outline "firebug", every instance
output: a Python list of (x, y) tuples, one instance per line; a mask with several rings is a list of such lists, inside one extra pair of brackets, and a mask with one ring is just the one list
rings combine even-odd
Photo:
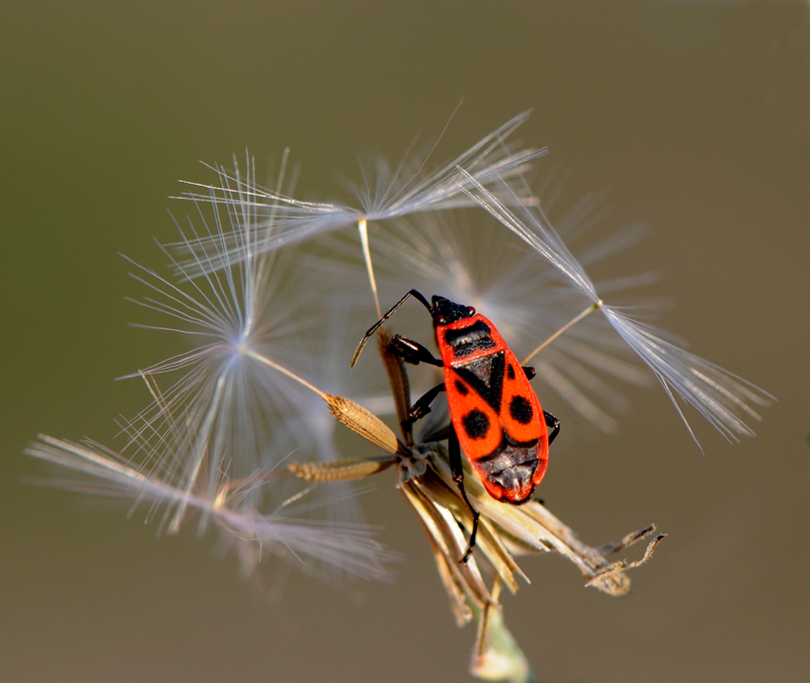
[(431, 402), (444, 390), (447, 394), (451, 423), (447, 431), (449, 459), (453, 478), (473, 516), (473, 526), (468, 548), (461, 562), (466, 562), (474, 547), (479, 515), (467, 498), (463, 482), (462, 451), (490, 495), (496, 500), (516, 505), (527, 502), (545, 474), (548, 458), (549, 445), (559, 433), (559, 420), (544, 410), (529, 383), (535, 369), (522, 366), (492, 323), (472, 307), (455, 303), (441, 296), (432, 296), (432, 305), (420, 292), (412, 289), (375, 323), (360, 342), (352, 360), (354, 365), (368, 339), (409, 297), (413, 297), (425, 306), (432, 318), (441, 359), (437, 358), (423, 345), (399, 335), (392, 336), (391, 350), (409, 364), (425, 363), (443, 368), (444, 381), (420, 397), (410, 409), (406, 422), (408, 426), (429, 412)]

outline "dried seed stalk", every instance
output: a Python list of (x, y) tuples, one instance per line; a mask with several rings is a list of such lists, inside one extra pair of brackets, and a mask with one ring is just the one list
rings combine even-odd
[(359, 404), (342, 396), (326, 394), (324, 399), (327, 403), (333, 415), (342, 423), (379, 447), (393, 454), (398, 453), (399, 445), (396, 435), (381, 419)]
[(319, 483), (354, 480), (367, 477), (382, 471), (396, 463), (396, 458), (384, 457), (385, 458), (372, 459), (344, 460), (332, 462), (306, 462), (302, 463), (294, 462), (289, 465), (288, 469), (293, 475), (310, 483)]

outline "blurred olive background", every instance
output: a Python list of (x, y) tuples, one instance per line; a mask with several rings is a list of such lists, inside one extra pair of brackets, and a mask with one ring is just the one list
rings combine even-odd
[[(357, 583), (338, 591), (292, 572), (280, 603), (268, 604), (238, 576), (234, 559), (217, 560), (210, 539), (155, 537), (155, 528), (68, 493), (29, 486), (21, 480), (42, 471), (21, 453), (36, 433), (114, 443), (116, 414), (133, 415), (147, 399), (140, 387), (112, 379), (165, 356), (160, 336), (127, 327), (140, 314), (124, 297), (140, 293), (118, 251), (155, 267), (165, 263), (151, 240), (175, 237), (166, 207), (182, 215), (176, 179), (213, 180), (197, 160), (226, 163), (249, 147), (261, 171), (289, 145), (302, 170), (299, 193), (328, 200), (340, 191), (339, 174), (357, 179), (357, 153), (378, 150), (398, 161), (417, 133), (437, 135), (463, 97), (435, 161), (448, 159), (520, 111), (535, 109), (520, 138), (552, 149), (539, 170), (563, 169), (568, 197), (607, 190), (611, 208), (600, 235), (637, 220), (651, 228), (645, 242), (599, 268), (600, 277), (658, 270), (664, 277), (648, 291), (671, 302), (659, 324), (689, 340), (694, 351), (771, 391), (780, 401), (765, 412), (757, 437), (732, 446), (691, 413), (705, 455), (701, 455), (660, 389), (627, 391), (635, 406), (615, 437), (605, 437), (553, 406), (564, 425), (541, 496), (586, 541), (597, 545), (654, 521), (670, 535), (647, 566), (634, 572), (634, 593), (617, 600), (584, 588), (575, 567), (552, 555), (523, 562), (532, 583), (506, 602), (506, 620), (544, 681), (799, 681), (810, 677), (810, 487), (808, 313), (810, 306), (810, 12), (803, 2), (639, 2), (633, 3), (527, 2), (293, 3), (6, 2), (0, 8), (0, 207), (2, 300), (0, 526), (0, 680), (18, 682), (368, 680), (464, 681), (475, 627), (455, 628), (422, 531), (386, 475), (363, 501), (370, 522), (382, 526), (385, 544), (405, 555), (393, 585)], [(287, 576), (270, 565), (266, 576), (278, 585)]]

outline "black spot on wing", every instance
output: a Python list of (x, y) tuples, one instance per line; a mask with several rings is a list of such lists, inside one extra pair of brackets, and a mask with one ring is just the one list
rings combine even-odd
[(473, 440), (485, 438), (490, 428), (490, 421), (486, 414), (476, 409), (466, 413), (462, 419), (462, 425), (468, 437)]
[(518, 395), (512, 397), (509, 405), (510, 415), (514, 420), (521, 424), (529, 424), (532, 420), (534, 416), (534, 412), (531, 404), (525, 397)]
[(463, 396), (469, 395), (469, 389), (466, 384), (459, 380), (455, 380), (454, 384), (457, 391)]

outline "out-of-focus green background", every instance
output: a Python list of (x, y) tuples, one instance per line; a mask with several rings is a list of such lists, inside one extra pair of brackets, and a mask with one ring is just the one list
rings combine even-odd
[(636, 406), (615, 438), (565, 427), (541, 495), (586, 541), (598, 544), (653, 521), (670, 534), (650, 564), (634, 573), (635, 592), (621, 601), (584, 588), (575, 568), (557, 557), (543, 557), (523, 563), (533, 583), (506, 601), (506, 619), (544, 681), (799, 681), (810, 671), (810, 400), (810, 274), (810, 13), (805, 2), (661, 2), (609, 3), (552, 2), (378, 3), (34, 2), (9, 1), (0, 5), (0, 280), (2, 328), (0, 362), (0, 680), (15, 682), (363, 680), (464, 680), (474, 628), (455, 629), (421, 530), (387, 477), (363, 500), (370, 521), (385, 527), (385, 543), (406, 555), (393, 585), (360, 583), (339, 592), (293, 573), (280, 603), (268, 606), (237, 575), (233, 560), (215, 561), (210, 540), (154, 537), (155, 529), (62, 492), (25, 486), (20, 479), (40, 471), (21, 451), (37, 432), (111, 442), (114, 416), (142, 408), (144, 392), (112, 379), (162, 357), (161, 338), (126, 327), (139, 313), (123, 299), (136, 291), (118, 251), (153, 266), (163, 263), (150, 238), (173, 239), (167, 196), (179, 192), (176, 179), (212, 180), (198, 160), (226, 163), (249, 146), (261, 169), (287, 145), (303, 169), (300, 191), (326, 199), (339, 192), (338, 173), (356, 177), (356, 153), (378, 149), (399, 160), (416, 132), (438, 133), (463, 97), (464, 101), (443, 139), (441, 158), (456, 153), (521, 110), (535, 108), (520, 137), (552, 149), (550, 161), (569, 173), (568, 196), (608, 189), (613, 211), (604, 222), (606, 232), (638, 219), (651, 227), (644, 244), (613, 260), (605, 275), (659, 270), (665, 277), (649, 291), (672, 300), (660, 324), (692, 341), (692, 350), (763, 386), (779, 398), (752, 439), (734, 447), (694, 419), (706, 455), (700, 454), (660, 390), (627, 392)]

